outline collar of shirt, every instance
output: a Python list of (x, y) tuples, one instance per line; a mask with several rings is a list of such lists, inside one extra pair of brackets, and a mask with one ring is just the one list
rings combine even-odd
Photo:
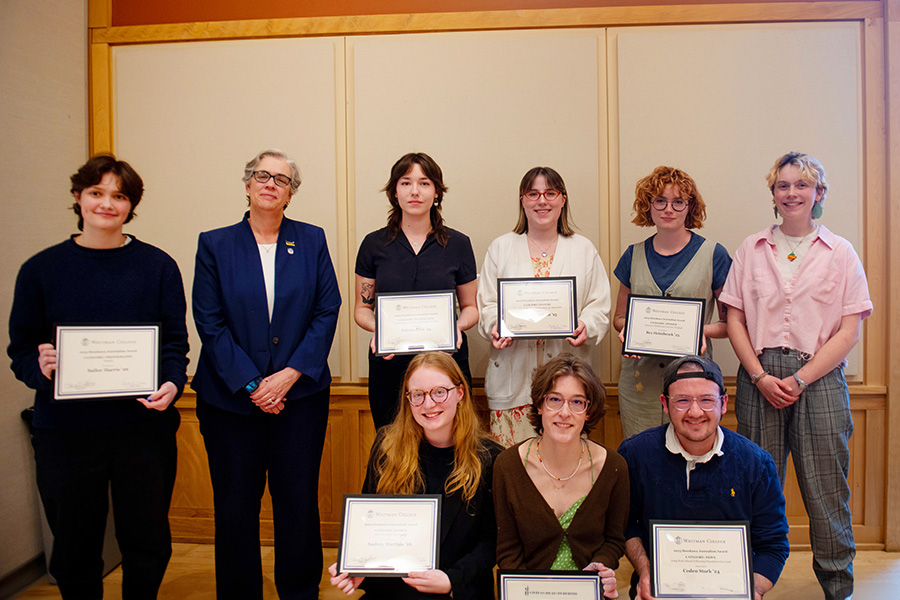
[(717, 427), (716, 439), (714, 444), (710, 451), (701, 456), (697, 456), (689, 453), (683, 448), (675, 433), (674, 428), (670, 422), (666, 432), (666, 447), (672, 454), (679, 454), (686, 460), (686, 489), (690, 490), (690, 474), (697, 464), (708, 462), (714, 456), (720, 456), (724, 454), (722, 447), (724, 440), (724, 436), (721, 427)]
[[(811, 245), (818, 238), (831, 249), (834, 249), (836, 240), (835, 239), (836, 235), (826, 228), (821, 226), (816, 228), (818, 229), (816, 235), (811, 242)], [(774, 232), (779, 225), (775, 224), (757, 234), (756, 241), (757, 243), (763, 240), (772, 246), (775, 246)]]

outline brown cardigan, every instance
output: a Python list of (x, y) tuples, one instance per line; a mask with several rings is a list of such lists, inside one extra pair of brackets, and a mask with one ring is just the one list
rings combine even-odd
[(497, 548), (497, 562), (500, 569), (548, 570), (556, 558), (561, 540), (567, 535), (575, 563), (580, 570), (592, 562), (597, 562), (616, 570), (625, 548), (624, 530), (629, 512), (629, 481), (626, 463), (617, 452), (607, 449), (607, 458), (591, 490), (577, 511), (566, 535), (557, 517), (533, 483), (526, 471), (517, 444), (501, 453), (494, 464), (494, 503), (498, 529)]

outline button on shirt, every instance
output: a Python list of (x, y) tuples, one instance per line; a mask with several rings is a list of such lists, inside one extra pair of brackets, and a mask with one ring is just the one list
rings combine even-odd
[(808, 253), (791, 281), (782, 280), (776, 262), (776, 246), (773, 234), (775, 225), (745, 239), (735, 254), (734, 261), (719, 300), (744, 312), (750, 340), (757, 354), (770, 347), (788, 347), (813, 356), (838, 331), (843, 316), (860, 314), (862, 320), (871, 314), (873, 306), (869, 296), (866, 276), (855, 250), (849, 242), (820, 225)]

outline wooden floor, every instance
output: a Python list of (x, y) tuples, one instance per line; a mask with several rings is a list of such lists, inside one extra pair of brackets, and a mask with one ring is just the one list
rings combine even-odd
[[(211, 600), (215, 598), (212, 545), (199, 544), (174, 544), (174, 551), (159, 595), (159, 599), (180, 600)], [(855, 562), (856, 588), (854, 597), (859, 600), (900, 600), (900, 553), (889, 553), (877, 551), (858, 552)], [(824, 597), (814, 577), (811, 564), (811, 552), (792, 552), (781, 579), (772, 591), (766, 595), (766, 600), (820, 600)], [(274, 551), (272, 547), (262, 547), (264, 573), (265, 599), (277, 599), (273, 576)], [(15, 598), (22, 599), (61, 599), (56, 587), (45, 582), (39, 582)], [(106, 577), (104, 585), (106, 600), (121, 600), (121, 569), (117, 568)], [(627, 598), (627, 584), (631, 571), (629, 563), (625, 559), (618, 573), (620, 598)], [(320, 598), (328, 600), (348, 598), (328, 584), (327, 576), (324, 572)], [(336, 549), (326, 548), (324, 554), (326, 567), (336, 560)], [(362, 596), (358, 591), (352, 598)]]

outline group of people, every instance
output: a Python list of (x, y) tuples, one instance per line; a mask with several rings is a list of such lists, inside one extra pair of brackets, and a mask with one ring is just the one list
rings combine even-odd
[[(790, 153), (778, 158), (767, 178), (779, 223), (747, 238), (731, 259), (724, 248), (697, 235), (707, 209), (693, 179), (681, 170), (660, 166), (636, 184), (634, 223), (657, 232), (627, 249), (613, 272), (620, 283), (612, 324), (622, 337), (628, 294), (706, 298), (708, 309), (700, 357), (623, 356), (618, 391), (625, 440), (617, 453), (586, 438), (605, 413), (604, 387), (590, 366), (592, 350), (609, 331), (610, 284), (594, 244), (577, 234), (564, 179), (552, 168), (535, 167), (520, 181), (516, 227), (490, 244), (479, 275), (469, 237), (446, 226), (441, 212), (447, 188), (438, 164), (426, 154), (413, 152), (396, 161), (384, 190), (390, 203), (387, 226), (366, 236), (357, 254), (354, 317), (362, 329), (375, 331), (375, 294), (455, 289), (458, 302), (457, 352), (378, 356), (373, 336), (369, 356), (369, 398), (376, 431), (363, 492), (382, 494), (442, 493), (440, 568), (399, 579), (356, 579), (332, 570), (332, 582), (348, 593), (361, 586), (375, 597), (492, 597), (492, 566), (504, 569), (585, 569), (599, 572), (606, 597), (616, 597), (615, 570), (624, 552), (635, 568), (631, 597), (649, 598), (648, 522), (652, 519), (749, 520), (757, 598), (775, 584), (788, 553), (782, 489), (791, 452), (809, 516), (815, 570), (827, 599), (848, 598), (852, 591), (853, 540), (847, 480), (852, 423), (843, 366), (872, 307), (860, 262), (850, 243), (818, 224), (828, 187), (822, 166), (807, 154)], [(41, 498), (55, 539), (50, 568), (65, 598), (99, 597), (102, 537), (110, 485), (128, 598), (155, 597), (171, 552), (167, 515), (174, 479), (177, 412), (173, 405), (186, 383), (187, 349), (184, 290), (177, 264), (163, 252), (123, 232), (143, 194), (143, 183), (131, 166), (110, 156), (96, 156), (71, 177), (80, 234), (29, 259), (19, 272), (10, 321), (10, 355), (16, 376), (36, 391), (33, 440)], [(285, 153), (267, 149), (246, 164), (243, 177), (249, 208), (241, 223), (200, 234), (193, 285), (193, 314), (203, 349), (192, 383), (212, 481), (215, 505), (217, 594), (221, 598), (262, 598), (258, 513), (267, 480), (273, 503), (276, 553), (275, 582), (281, 598), (316, 598), (322, 567), (317, 500), (318, 473), (327, 422), (330, 376), (327, 363), (341, 300), (323, 230), (283, 215), (301, 181), (298, 167)], [(160, 386), (146, 398), (83, 403), (53, 401), (54, 327), (58, 323), (160, 323)], [(570, 338), (524, 339), (501, 337), (497, 324), (498, 277), (575, 277), (577, 326)], [(492, 345), (485, 376), (491, 427), (483, 431), (473, 404), (466, 331), (474, 326)], [(740, 361), (735, 406), (740, 436), (718, 426), (729, 400), (706, 338), (729, 338)]]

